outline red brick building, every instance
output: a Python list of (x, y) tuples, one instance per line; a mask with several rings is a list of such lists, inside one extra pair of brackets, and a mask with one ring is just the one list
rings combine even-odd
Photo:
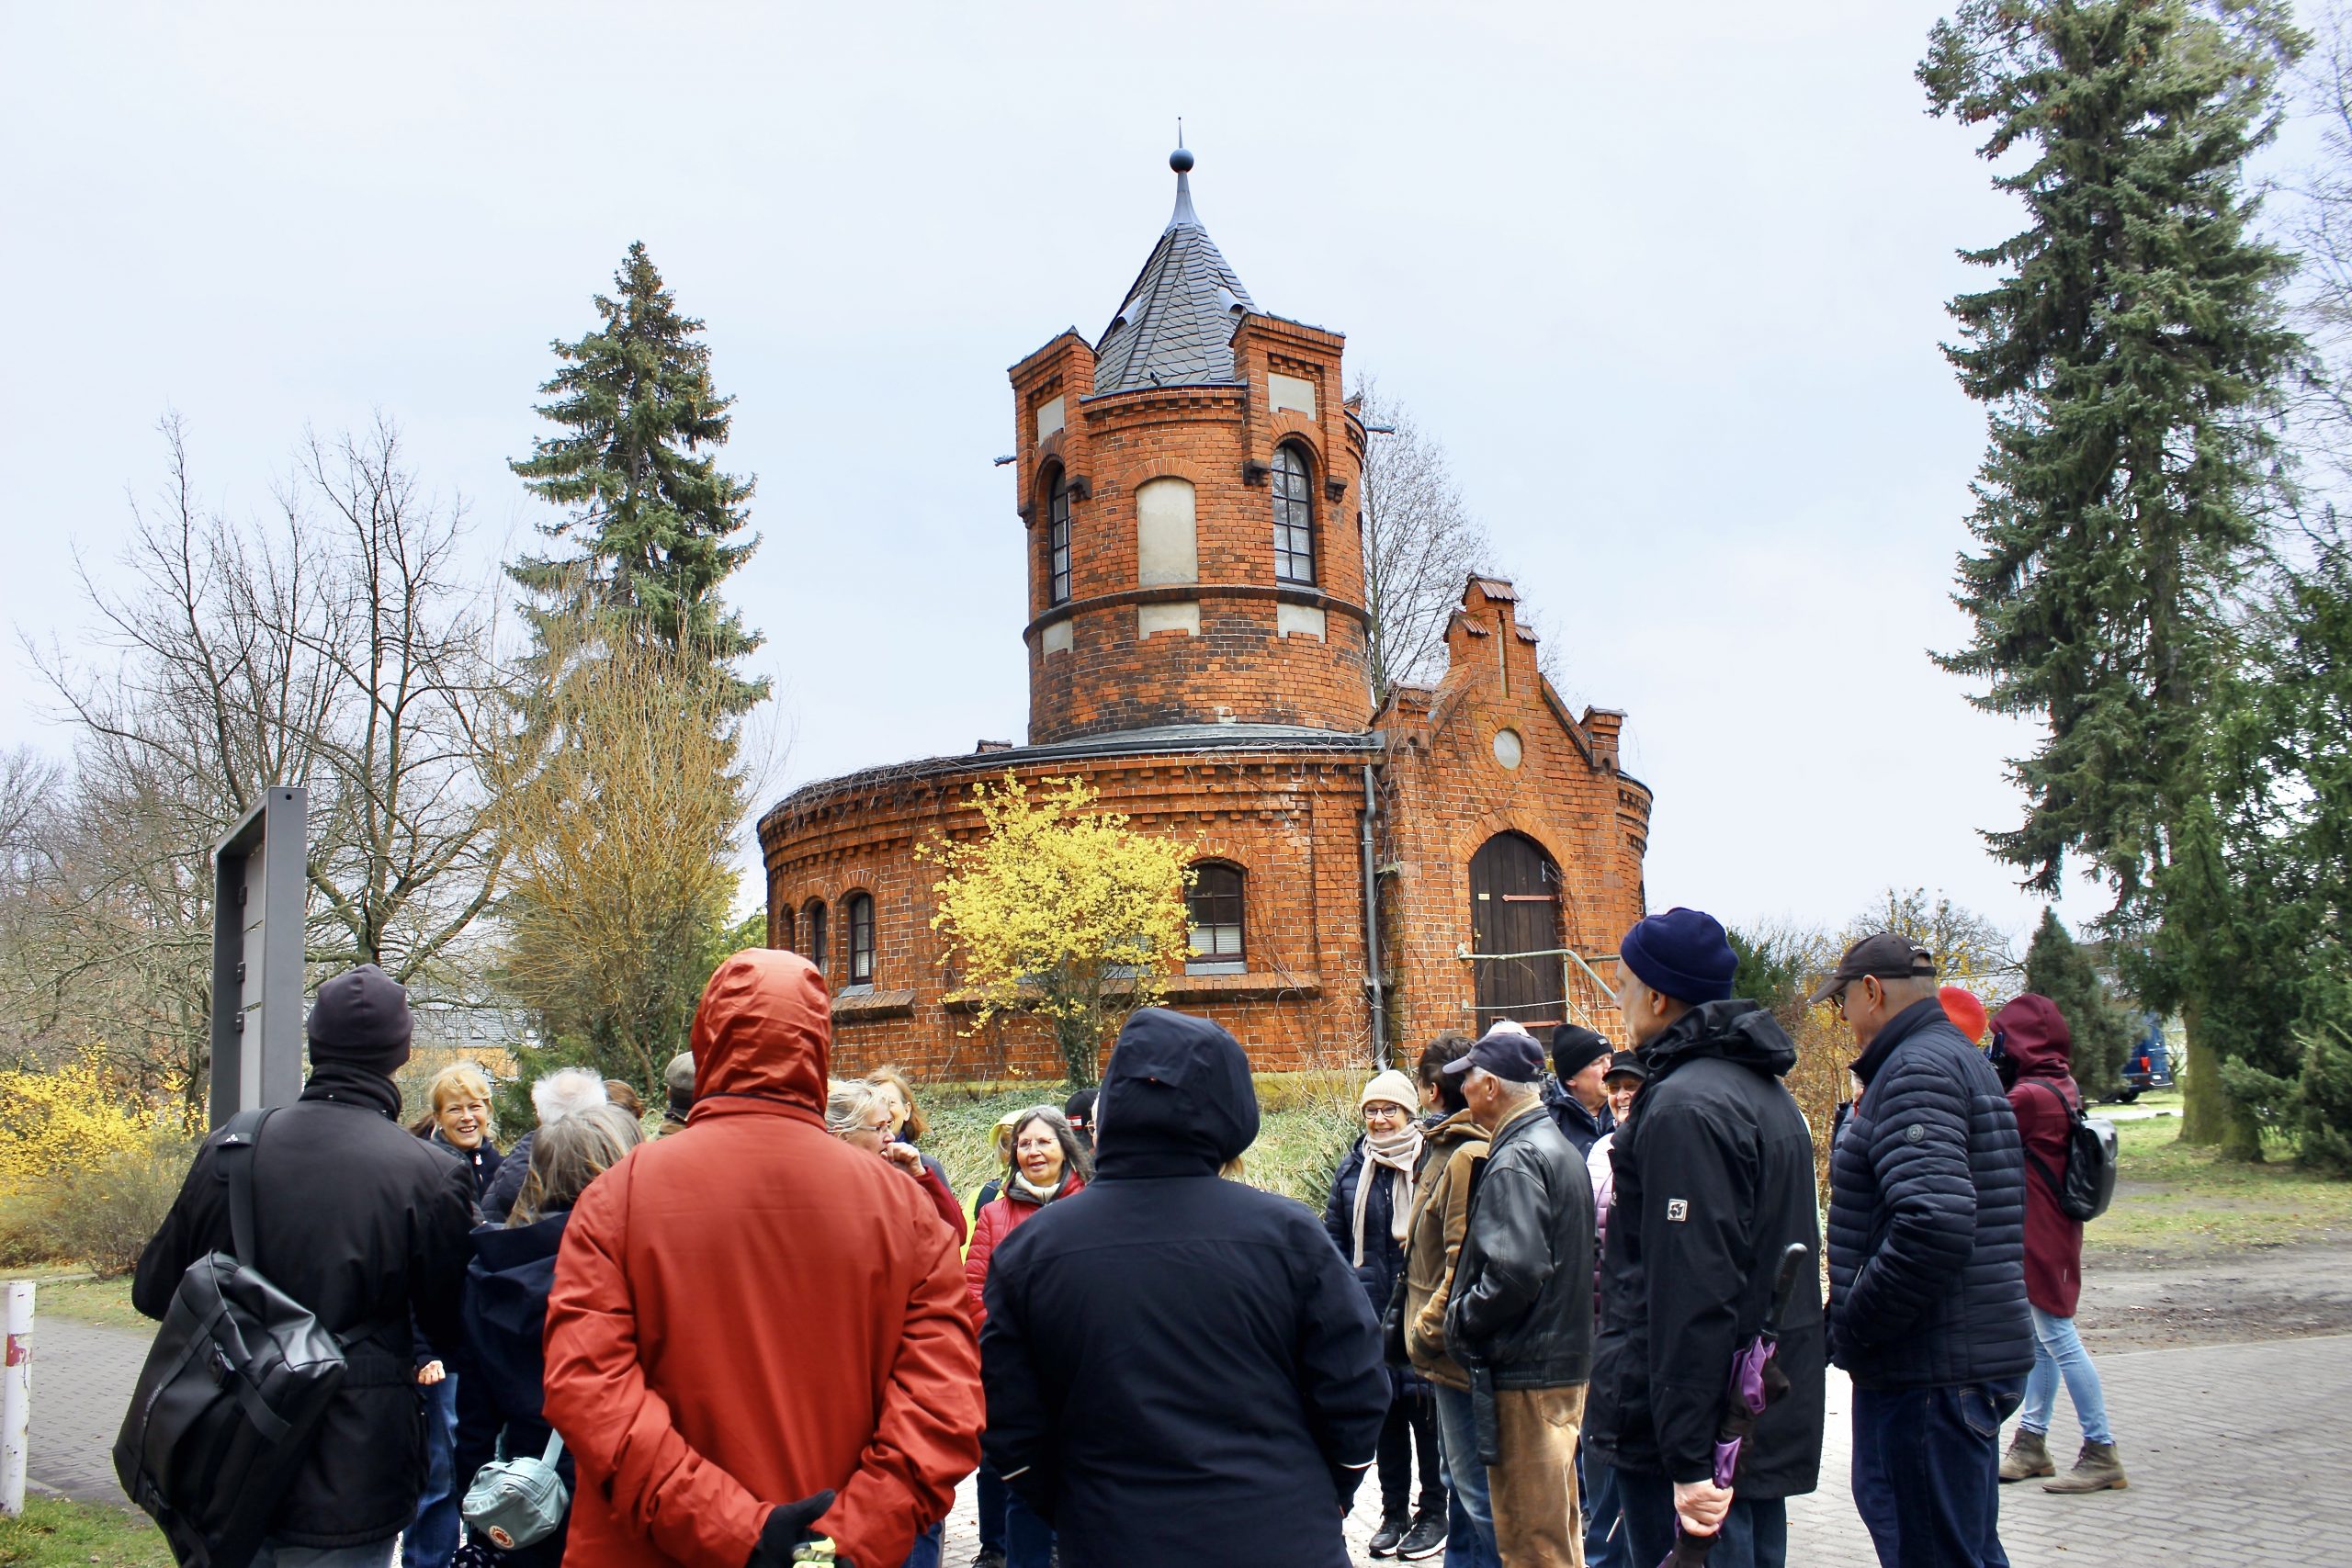
[(1476, 1029), (1498, 1016), (1608, 1023), (1613, 1015), (1580, 956), (1605, 955), (1644, 908), (1642, 874), (1651, 793), (1618, 769), (1621, 714), (1595, 708), (1573, 717), (1541, 673), (1510, 583), (1473, 577), (1447, 631), (1448, 671), (1434, 689), (1407, 688), (1373, 711), (1358, 504), (1366, 427), (1344, 400), (1341, 335), (1260, 311), (1194, 214), (1182, 151), (1174, 213), (1109, 327), (1094, 344), (1068, 329), (1012, 367), (1017, 510), (1029, 574), (1024, 631), (1032, 690), (1028, 743), (873, 769), (800, 788), (761, 819), (771, 941), (815, 958), (833, 986), (837, 1051), (845, 1066), (895, 1061), (940, 1074), (1058, 1073), (1046, 1032), (1019, 1026), (974, 1036), (930, 924), (936, 869), (913, 856), (918, 844), (977, 829), (970, 785), (1012, 771), (1029, 782), (1082, 776), (1138, 828), (1197, 846), (1192, 955), (1170, 1004), (1219, 1018), (1267, 1068), (1370, 1061), (1379, 1040), (1410, 1052), (1442, 1028)]

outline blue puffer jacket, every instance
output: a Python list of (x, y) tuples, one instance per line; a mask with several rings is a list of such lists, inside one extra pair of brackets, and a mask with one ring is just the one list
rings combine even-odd
[(1834, 1152), (1827, 1244), (1831, 1280), (1829, 1342), (1832, 1358), (1863, 1387), (1946, 1386), (2021, 1377), (2033, 1364), (2032, 1339), (2023, 1280), (2025, 1168), (2015, 1118), (1993, 1068), (1928, 998), (1889, 1020), (1853, 1069), (1865, 1087)]

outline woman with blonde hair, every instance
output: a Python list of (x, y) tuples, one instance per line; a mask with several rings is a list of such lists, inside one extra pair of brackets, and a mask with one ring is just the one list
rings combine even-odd
[[(462, 1313), (469, 1361), (459, 1390), (455, 1471), (462, 1489), (503, 1448), (507, 1459), (543, 1455), (552, 1434), (542, 1417), (544, 1318), (558, 1252), (571, 1210), (591, 1182), (628, 1155), (642, 1139), (639, 1123), (618, 1106), (592, 1106), (537, 1130), (520, 1196), (504, 1225), (486, 1224), (473, 1232), (474, 1255), (468, 1270)], [(556, 1568), (563, 1553), (569, 1517), (552, 1534), (529, 1546), (493, 1554), (514, 1568)], [(575, 1480), (568, 1451), (557, 1462), (568, 1488)]]
[(910, 1144), (890, 1141), (892, 1113), (884, 1095), (872, 1081), (836, 1081), (830, 1082), (826, 1115), (827, 1130), (844, 1142), (875, 1154), (916, 1179), (961, 1245), (967, 1235), (964, 1214), (936, 1162), (923, 1160)]
[[(401, 1542), (404, 1568), (448, 1568), (457, 1551), (460, 1531), (458, 1507), (461, 1492), (453, 1459), (458, 1422), (458, 1382), (419, 1334), (416, 1343), (416, 1381), (425, 1393), (427, 1472), (417, 1511)], [(477, 1206), (495, 1178), (503, 1160), (492, 1137), (491, 1085), (481, 1070), (470, 1063), (457, 1063), (440, 1069), (427, 1085), (428, 1112), (412, 1130), (469, 1168)]]
[(503, 1159), (492, 1138), (491, 1086), (485, 1073), (470, 1063), (458, 1063), (443, 1068), (431, 1078), (427, 1091), (429, 1113), (415, 1125), (419, 1135), (468, 1164), (473, 1177), (477, 1201), (489, 1189)]

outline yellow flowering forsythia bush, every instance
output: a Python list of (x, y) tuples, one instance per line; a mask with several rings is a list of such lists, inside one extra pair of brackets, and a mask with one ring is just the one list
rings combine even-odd
[(183, 1107), (160, 1107), (141, 1096), (91, 1049), (49, 1071), (0, 1071), (0, 1203), (6, 1209), (0, 1247), (24, 1262), (34, 1256), (88, 1264), (103, 1275), (128, 1270), (167, 1209), (187, 1165), (194, 1127)]
[(980, 839), (921, 845), (917, 853), (943, 868), (932, 925), (944, 938), (945, 958), (977, 1002), (976, 1030), (1007, 1012), (1034, 1014), (1050, 1027), (1073, 1084), (1095, 1082), (1102, 1043), (1135, 1008), (1155, 1005), (1165, 993), (1164, 976), (1184, 959), (1188, 945), (1183, 897), (1190, 879), (1188, 845), (1131, 830), (1125, 815), (1096, 810), (1098, 794), (1079, 779), (1047, 779), (1035, 797), (1010, 773), (1001, 784), (978, 784), (973, 791), (986, 830)]

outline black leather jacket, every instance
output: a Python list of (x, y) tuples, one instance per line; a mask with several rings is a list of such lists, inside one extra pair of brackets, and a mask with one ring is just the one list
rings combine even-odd
[(1596, 1243), (1595, 1209), (1587, 1166), (1539, 1102), (1534, 1102), (1498, 1130), (1474, 1178), (1465, 1229), (1445, 1319), (1448, 1349), (1464, 1367), (1484, 1366), (1498, 1388), (1547, 1388), (1578, 1385), (1589, 1378), (1593, 1332), (1592, 1273)]

